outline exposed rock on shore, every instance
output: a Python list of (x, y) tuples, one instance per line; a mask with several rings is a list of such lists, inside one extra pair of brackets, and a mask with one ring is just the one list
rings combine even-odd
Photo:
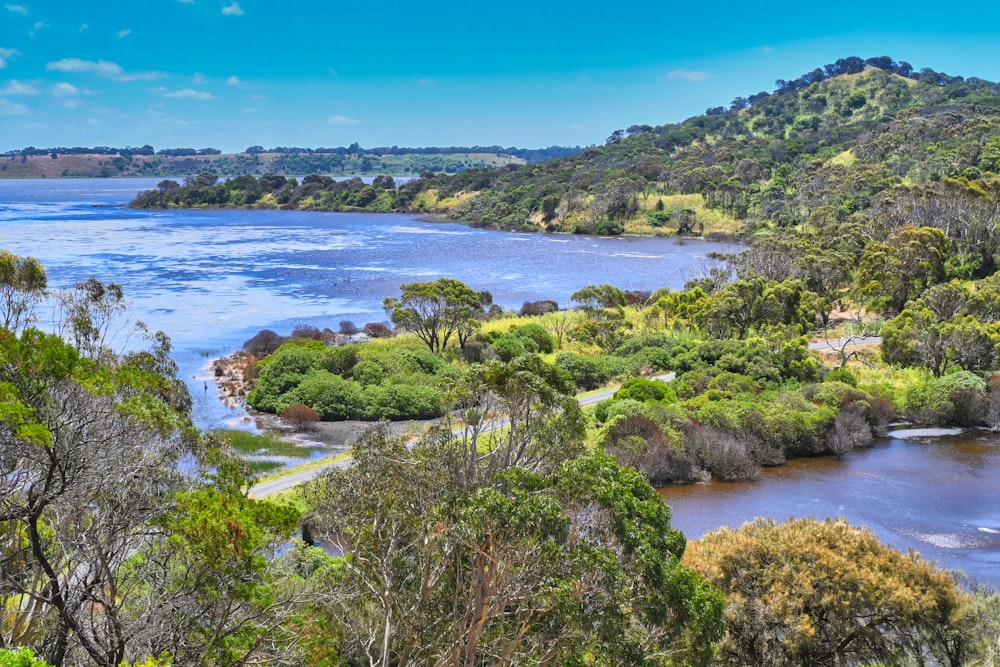
[(211, 367), (212, 373), (219, 389), (220, 398), (227, 407), (235, 408), (244, 407), (247, 393), (253, 388), (256, 379), (255, 366), (257, 358), (244, 351), (238, 351), (231, 355), (213, 361)]

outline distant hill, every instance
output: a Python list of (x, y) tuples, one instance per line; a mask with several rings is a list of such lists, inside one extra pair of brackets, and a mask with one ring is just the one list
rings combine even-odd
[(0, 157), (0, 178), (182, 177), (207, 172), (221, 176), (262, 175), (266, 173), (297, 174), (323, 173), (341, 176), (389, 174), (398, 176), (415, 175), (425, 172), (457, 173), (469, 168), (484, 168), (526, 163), (525, 159), (506, 154), (470, 153), (395, 154), (389, 155), (365, 154), (275, 153), (192, 155), (148, 155), (62, 154), (53, 152), (37, 155), (8, 155)]
[(829, 219), (841, 221), (908, 210), (916, 223), (933, 215), (929, 202), (995, 196), (1000, 168), (1000, 83), (948, 75), (883, 58), (847, 58), (791, 81), (778, 80), (775, 93), (760, 92), (676, 124), (631, 127), (611, 133), (605, 146), (588, 148), (573, 156), (533, 165), (490, 170), (471, 169), (453, 177), (437, 177), (433, 186), (442, 200), (461, 201), (449, 210), (451, 216), (480, 226), (612, 233), (624, 230), (639, 232), (737, 230), (748, 233)]

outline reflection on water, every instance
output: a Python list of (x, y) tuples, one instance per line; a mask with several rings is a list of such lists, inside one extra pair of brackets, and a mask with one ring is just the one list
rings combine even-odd
[(839, 460), (832, 457), (793, 460), (783, 466), (766, 470), (760, 480), (744, 483), (713, 483), (702, 486), (670, 486), (660, 492), (672, 510), (673, 524), (693, 540), (721, 526), (738, 526), (760, 515), (780, 521), (792, 517), (845, 517), (852, 523), (870, 526), (883, 541), (903, 550), (911, 548), (946, 567), (963, 570), (978, 580), (1000, 587), (1000, 436), (983, 431), (954, 432), (944, 435), (921, 435), (903, 431), (904, 438), (889, 437), (870, 449), (853, 452)]

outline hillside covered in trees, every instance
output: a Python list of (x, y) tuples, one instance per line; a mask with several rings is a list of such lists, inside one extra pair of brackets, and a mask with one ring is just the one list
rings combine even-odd
[(975, 78), (951, 76), (882, 57), (863, 60), (852, 56), (792, 80), (776, 82), (776, 91), (748, 95), (679, 123), (658, 126), (636, 125), (612, 132), (604, 146), (588, 148), (575, 155), (534, 164), (487, 169), (470, 168), (456, 175), (422, 173), (420, 179), (397, 188), (393, 182), (343, 184), (319, 179), (217, 183), (210, 190), (193, 178), (190, 188), (148, 193), (137, 200), (137, 206), (245, 206), (442, 213), (477, 226), (585, 233), (734, 233), (750, 235), (803, 226), (823, 232), (862, 221), (893, 228), (903, 220), (921, 225), (948, 208), (977, 215), (997, 194), (1000, 166), (1000, 84)]
[(317, 173), (341, 176), (391, 174), (399, 176), (414, 175), (427, 171), (454, 174), (470, 168), (500, 167), (509, 164), (528, 164), (579, 152), (579, 147), (552, 147), (533, 149), (493, 146), (455, 147), (386, 147), (364, 148), (355, 143), (347, 147), (319, 148), (250, 146), (241, 153), (226, 153), (214, 148), (165, 148), (156, 150), (149, 144), (139, 147), (76, 147), (26, 148), (7, 151), (0, 155), (0, 178), (71, 178), (146, 177), (184, 177), (204, 173), (222, 176), (260, 175), (271, 173), (294, 175)]

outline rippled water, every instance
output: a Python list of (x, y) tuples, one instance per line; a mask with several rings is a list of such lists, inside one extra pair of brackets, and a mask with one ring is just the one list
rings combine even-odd
[(397, 295), (401, 283), (451, 277), (492, 293), (497, 304), (517, 309), (524, 301), (551, 298), (569, 306), (569, 294), (588, 284), (611, 283), (623, 289), (651, 290), (664, 286), (678, 287), (699, 273), (705, 253), (727, 247), (705, 242), (646, 238), (608, 238), (507, 233), (473, 229), (459, 224), (423, 222), (413, 216), (282, 211), (137, 211), (119, 207), (141, 190), (153, 187), (158, 179), (0, 181), (0, 247), (43, 261), (53, 286), (68, 285), (91, 275), (123, 283), (134, 316), (172, 336), (178, 361), (196, 399), (195, 416), (201, 426), (214, 426), (241, 416), (220, 406), (210, 385), (206, 390), (204, 367), (209, 358), (229, 353), (263, 327), (286, 333), (298, 322), (336, 330), (340, 321), (385, 321), (382, 299)]

